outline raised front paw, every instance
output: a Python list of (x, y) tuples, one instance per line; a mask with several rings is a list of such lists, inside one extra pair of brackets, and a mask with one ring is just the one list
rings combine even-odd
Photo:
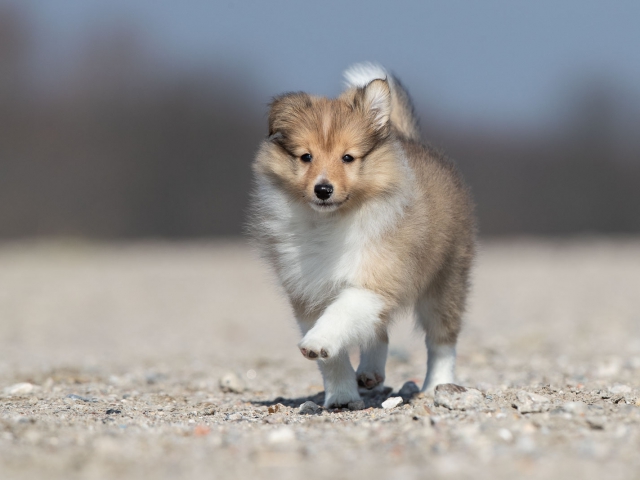
[(324, 339), (311, 334), (312, 331), (306, 335), (298, 345), (303, 356), (311, 360), (324, 359), (329, 359), (332, 355), (332, 349), (328, 346), (328, 342)]
[(384, 380), (384, 376), (376, 372), (371, 371), (369, 372), (358, 372), (357, 375), (358, 386), (366, 389), (371, 390), (377, 387), (382, 387)]
[(311, 360), (316, 360), (320, 355), (320, 358), (328, 358), (328, 352), (323, 348), (320, 349), (318, 355), (318, 351), (312, 349), (308, 349), (304, 347), (300, 347), (300, 350), (303, 355), (307, 358)]

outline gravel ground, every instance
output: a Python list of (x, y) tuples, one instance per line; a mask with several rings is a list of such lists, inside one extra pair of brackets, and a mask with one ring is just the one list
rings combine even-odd
[(640, 462), (640, 238), (551, 241), (528, 239), (484, 243), (479, 254), (467, 322), (459, 346), (458, 383), (468, 388), (440, 387), (434, 399), (413, 393), (411, 381), (421, 384), (425, 371), (425, 346), (408, 319), (393, 329), (385, 393), (365, 397), (364, 411), (325, 411), (307, 403), (305, 415), (298, 412), (304, 402), (322, 403), (322, 381), (314, 363), (303, 358), (295, 347), (298, 339), (292, 315), (264, 268), (245, 245), (237, 243), (171, 243), (95, 244), (64, 242), (0, 244), (0, 478), (94, 479), (191, 478), (468, 478), (639, 478)]

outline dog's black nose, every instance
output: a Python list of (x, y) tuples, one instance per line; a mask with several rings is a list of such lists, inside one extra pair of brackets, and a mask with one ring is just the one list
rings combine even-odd
[(333, 186), (330, 184), (318, 184), (314, 186), (314, 191), (317, 197), (322, 200), (326, 200), (331, 197), (331, 196), (333, 192)]

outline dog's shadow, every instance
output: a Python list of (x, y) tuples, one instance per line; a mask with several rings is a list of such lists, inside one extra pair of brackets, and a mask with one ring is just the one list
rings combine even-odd
[[(279, 396), (272, 400), (252, 401), (251, 404), (270, 407), (279, 404), (292, 408), (298, 408), (305, 402), (310, 401), (320, 406), (324, 405), (325, 396), (325, 392), (322, 391), (314, 395), (304, 397), (288, 398)], [(392, 387), (385, 387), (380, 391), (374, 391), (360, 390), (361, 398), (365, 405), (364, 409), (373, 408), (382, 408), (382, 403), (392, 394)], [(344, 410), (344, 408), (331, 408), (330, 411), (337, 410)]]

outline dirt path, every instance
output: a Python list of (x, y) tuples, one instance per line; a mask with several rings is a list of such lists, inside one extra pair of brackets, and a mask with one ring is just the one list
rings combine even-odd
[[(256, 258), (241, 244), (80, 244), (58, 243), (8, 244), (0, 245), (0, 478), (96, 479), (187, 478), (405, 478), (639, 478), (640, 464), (640, 238), (621, 240), (488, 242), (483, 246), (475, 274), (473, 296), (459, 348), (458, 383), (471, 388), (465, 392), (441, 393), (437, 399), (406, 395), (400, 406), (383, 410), (380, 403), (410, 380), (422, 383), (426, 356), (421, 338), (414, 333), (408, 320), (394, 329), (386, 383), (394, 392), (365, 398), (367, 410), (298, 414), (298, 406), (307, 400), (322, 403), (321, 380), (314, 363), (302, 358), (296, 347), (298, 336), (288, 308)], [(233, 391), (224, 392), (219, 385), (222, 378)]]

